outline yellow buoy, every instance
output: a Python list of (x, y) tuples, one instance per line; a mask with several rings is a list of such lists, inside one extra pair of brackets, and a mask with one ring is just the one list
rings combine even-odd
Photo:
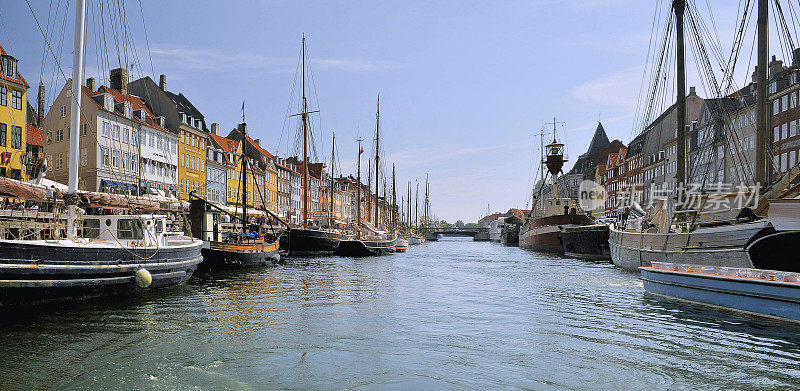
[(139, 268), (135, 274), (135, 280), (137, 285), (142, 288), (148, 288), (152, 282), (152, 276), (149, 271), (144, 268)]

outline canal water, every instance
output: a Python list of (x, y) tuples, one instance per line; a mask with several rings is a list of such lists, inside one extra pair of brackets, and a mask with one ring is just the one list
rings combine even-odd
[(800, 385), (800, 326), (655, 298), (645, 293), (637, 276), (603, 263), (591, 263), (467, 240), (446, 238), (439, 242), (410, 247), (408, 253), (375, 258), (354, 259), (331, 257), (296, 260), (274, 268), (195, 276), (188, 285), (141, 297), (81, 304), (29, 314), (4, 315), (0, 328), (0, 389), (254, 389), (664, 389), (775, 388)]

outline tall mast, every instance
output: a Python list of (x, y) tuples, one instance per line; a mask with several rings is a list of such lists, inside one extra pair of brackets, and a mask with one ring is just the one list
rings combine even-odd
[(770, 158), (768, 152), (768, 144), (772, 139), (771, 128), (768, 124), (769, 119), (768, 110), (767, 66), (769, 45), (768, 28), (768, 0), (758, 0), (757, 33), (758, 42), (756, 75), (757, 81), (756, 129), (756, 139), (755, 144), (756, 148), (755, 169), (755, 185), (765, 188), (770, 179)]
[(362, 139), (358, 137), (357, 142), (358, 142), (357, 173), (357, 187), (356, 185), (357, 193), (357, 212), (356, 229), (359, 240), (360, 238), (361, 212), (361, 173), (360, 169), (361, 155), (363, 151), (361, 147)]
[(330, 202), (329, 227), (333, 227), (334, 217), (334, 180), (335, 146), (335, 133), (333, 133), (332, 142), (331, 167), (330, 172), (331, 180), (330, 178), (329, 194)]
[(379, 223), (379, 209), (380, 211), (379, 202), (379, 150), (380, 140), (379, 136), (380, 122), (380, 97), (378, 93), (377, 105), (376, 118), (376, 136), (375, 140), (376, 144), (375, 153), (375, 169), (376, 201), (375, 216), (375, 220), (376, 228)]
[(406, 196), (407, 205), (406, 224), (408, 229), (410, 230), (411, 228), (411, 185), (410, 181), (408, 181), (407, 198)]
[(673, 3), (674, 12), (676, 17), (676, 49), (677, 71), (677, 101), (676, 105), (677, 123), (677, 147), (676, 188), (679, 189), (679, 197), (678, 204), (682, 204), (683, 200), (683, 189), (685, 188), (686, 174), (685, 168), (686, 158), (686, 144), (685, 140), (686, 122), (686, 96), (685, 89), (686, 85), (685, 66), (684, 33), (684, 13), (686, 4), (686, 0), (674, 0)]
[[(78, 182), (79, 133), (81, 110), (81, 100), (82, 96), (81, 81), (84, 71), (84, 48), (86, 13), (86, 0), (78, 0), (76, 3), (76, 10), (73, 53), (72, 94), (70, 136), (70, 152), (68, 155), (69, 173), (68, 188), (68, 193), (73, 196), (77, 192)], [(73, 202), (69, 202), (68, 211), (67, 234), (69, 238), (75, 238), (77, 233), (75, 224), (77, 216), (77, 205)]]
[(242, 232), (246, 234), (247, 218), (247, 151), (247, 138), (246, 123), (243, 122), (241, 127), (243, 136), (242, 141), (241, 171), (242, 197), (242, 206), (243, 210), (242, 223)]
[(429, 185), (428, 174), (426, 174), (425, 194), (424, 205), (424, 214), (423, 216), (424, 220), (423, 222), (426, 227), (430, 225), (429, 206)]
[(392, 205), (391, 207), (392, 225), (395, 230), (397, 227), (397, 219), (396, 208), (397, 202), (396, 189), (395, 164), (393, 164), (392, 169)]
[(308, 153), (307, 149), (308, 118), (307, 99), (305, 93), (305, 37), (303, 33), (301, 55), (302, 67), (301, 65), (302, 85), (302, 117), (303, 139), (303, 188), (302, 227), (307, 227), (308, 199)]
[(372, 171), (371, 159), (368, 159), (368, 186), (366, 200), (366, 205), (367, 221), (372, 222), (372, 201), (371, 186), (372, 182), (371, 169)]
[(419, 207), (418, 203), (419, 199), (419, 182), (416, 183), (415, 205), (415, 219), (414, 217), (416, 227), (418, 228), (419, 226)]

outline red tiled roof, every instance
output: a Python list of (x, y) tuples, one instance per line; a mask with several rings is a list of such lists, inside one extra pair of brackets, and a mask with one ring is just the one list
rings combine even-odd
[[(83, 93), (93, 101), (97, 107), (102, 108), (104, 107), (92, 98), (99, 93), (106, 92), (111, 94), (116, 103), (120, 103), (127, 101), (131, 103), (132, 111), (140, 110), (141, 109), (145, 110), (145, 121), (143, 121), (135, 115), (131, 117), (133, 119), (138, 122), (144, 123), (157, 129), (167, 131), (166, 129), (158, 125), (155, 121), (155, 117), (151, 110), (144, 103), (140, 98), (132, 95), (124, 95), (118, 91), (102, 85), (97, 91), (93, 91), (86, 86), (81, 86)], [(120, 114), (120, 113), (115, 110), (115, 113)]]
[(43, 131), (37, 127), (31, 124), (27, 124), (27, 131), (26, 140), (27, 144), (32, 145), (39, 146), (43, 146)]

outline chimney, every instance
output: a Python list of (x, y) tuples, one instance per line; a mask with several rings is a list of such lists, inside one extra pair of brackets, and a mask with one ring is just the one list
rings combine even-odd
[(159, 83), (159, 88), (163, 91), (167, 91), (166, 88), (166, 75), (161, 73)]
[(800, 65), (800, 48), (796, 48), (793, 52), (792, 57), (792, 64), (793, 66), (797, 66)]
[(777, 60), (775, 55), (773, 55), (771, 60), (769, 64), (769, 76), (770, 78), (774, 77), (777, 73), (783, 70), (783, 62), (779, 60)]
[(95, 79), (93, 78), (88, 78), (86, 81), (86, 85), (92, 92), (96, 91)]
[(258, 139), (254, 139), (255, 143), (259, 146), (261, 145), (260, 142), (261, 142), (260, 138)]
[(758, 67), (756, 66), (754, 66), (754, 70), (752, 74), (751, 79), (752, 83), (757, 83), (757, 77)]
[(36, 122), (37, 126), (41, 127), (44, 120), (45, 114), (44, 109), (45, 111), (45, 88), (44, 83), (40, 82), (37, 99), (37, 118)]
[(696, 90), (695, 86), (692, 86), (690, 87), (689, 96), (696, 96)]
[(127, 69), (123, 68), (118, 68), (110, 70), (110, 86), (111, 88), (121, 92), (124, 96), (128, 94), (127, 89), (128, 76)]
[(219, 124), (217, 123), (212, 123), (211, 126), (211, 133), (215, 135), (219, 135), (218, 130), (219, 132)]

